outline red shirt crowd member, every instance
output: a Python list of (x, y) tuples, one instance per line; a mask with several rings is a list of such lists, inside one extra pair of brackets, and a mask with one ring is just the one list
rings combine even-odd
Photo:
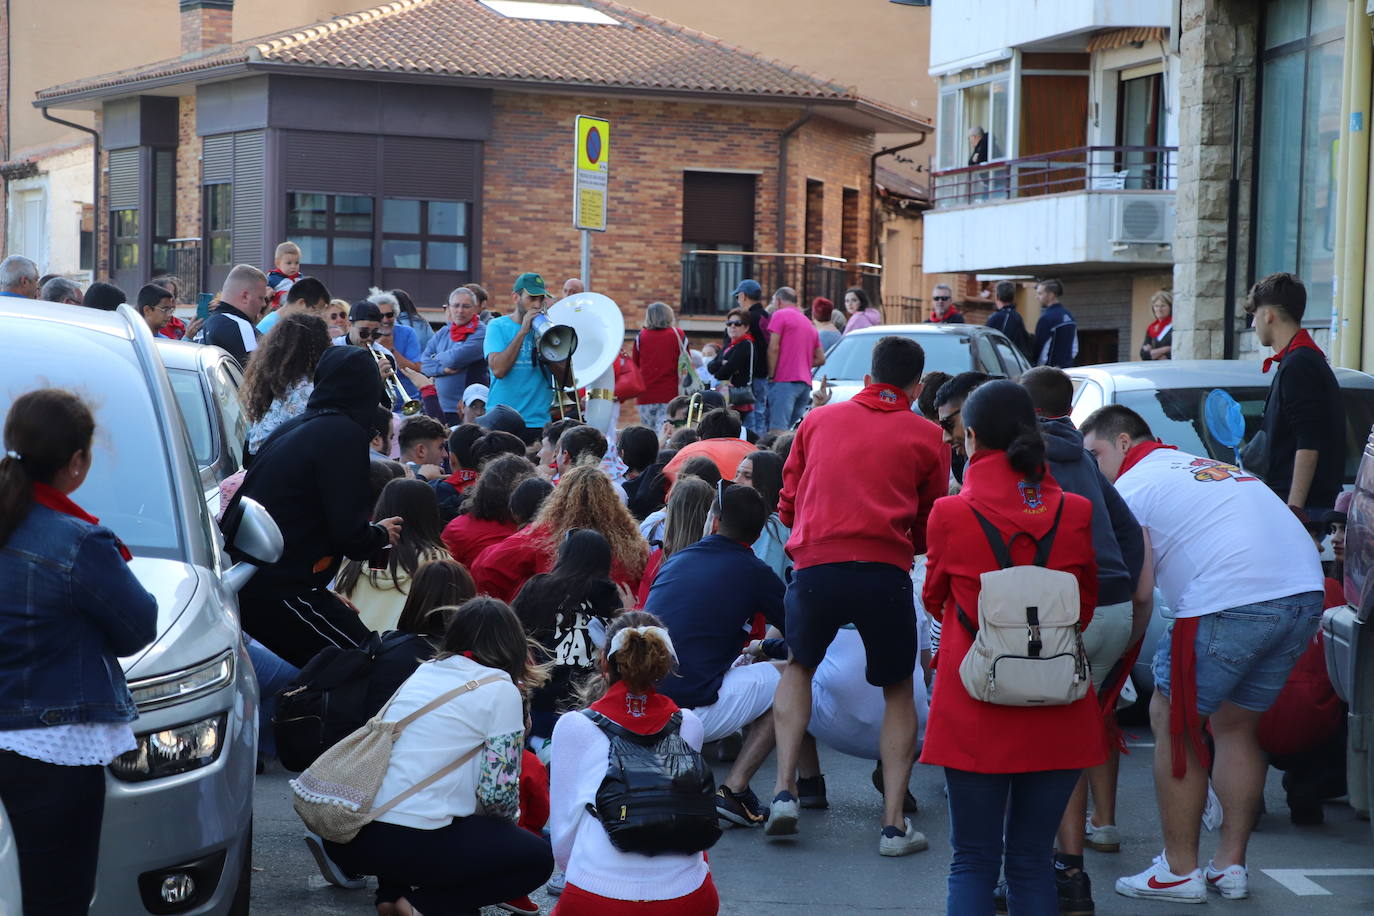
[(925, 608), (943, 625), (936, 677), (921, 762), (945, 767), (954, 851), (948, 886), (948, 912), (976, 912), (990, 900), (1004, 862), (1012, 911), (1058, 912), (1058, 897), (1051, 859), (1053, 841), (1062, 814), (1083, 769), (1106, 761), (1105, 729), (1093, 692), (1068, 705), (1029, 707), (999, 705), (974, 699), (966, 691), (958, 671), (974, 639), (955, 613), (960, 608), (976, 628), (982, 574), (1001, 568), (977, 515), (984, 517), (997, 531), (1016, 564), (1028, 565), (1048, 540), (1047, 568), (1071, 573), (1077, 578), (1081, 626), (1088, 627), (1097, 600), (1097, 574), (1091, 528), (1092, 506), (1086, 498), (1062, 490), (1045, 468), (1045, 450), (1029, 393), (1011, 381), (986, 382), (969, 396), (962, 409), (969, 463), (960, 494), (939, 500), (930, 516), (927, 574), (923, 594)]
[[(619, 850), (611, 842), (593, 807), (606, 770), (610, 743), (601, 729), (584, 714), (570, 714), (560, 717), (552, 735), (550, 833), (556, 865), (566, 871), (567, 883), (553, 912), (554, 916), (715, 916), (720, 902), (704, 853), (647, 855)], [(629, 611), (617, 617), (607, 630), (598, 663), (606, 684), (605, 694), (589, 708), (634, 734), (651, 735), (666, 727), (675, 713), (681, 715), (680, 734), (689, 746), (699, 751), (704, 736), (701, 721), (689, 710), (680, 710), (674, 701), (656, 691), (655, 686), (673, 670), (677, 659), (667, 631), (655, 616), (641, 611)]]
[[(883, 687), (887, 710), (882, 731), (885, 809), (878, 851), (884, 855), (904, 855), (926, 848), (925, 839), (902, 814), (918, 730), (911, 682), (917, 659), (917, 636), (910, 573), (915, 555), (925, 552), (926, 519), (935, 500), (947, 491), (949, 459), (938, 427), (910, 410), (920, 393), (925, 357), (921, 346), (909, 338), (884, 337), (875, 345), (867, 385), (853, 400), (812, 410), (798, 428), (785, 467), (777, 514), (791, 532), (786, 549), (795, 562), (795, 574), (786, 596), (786, 639), (791, 655), (776, 695), (774, 710), (778, 752), (778, 781), (765, 832), (772, 836), (796, 833), (799, 814), (796, 775), (801, 742), (811, 715), (811, 678), (841, 626), (853, 623), (865, 643), (868, 683)], [(853, 487), (836, 470), (860, 467), (878, 469)]]
[(514, 455), (503, 455), (486, 465), (472, 491), (467, 512), (454, 518), (443, 529), (441, 539), (456, 560), (471, 568), (480, 554), (487, 548), (506, 539), (517, 531), (517, 524), (510, 510), (510, 496), (518, 484), (534, 475), (534, 469), (527, 459)]
[(640, 373), (643, 389), (636, 398), (641, 424), (657, 432), (663, 421), (667, 404), (680, 394), (678, 370), (680, 356), (688, 346), (685, 334), (674, 326), (674, 314), (672, 308), (661, 302), (654, 302), (647, 307), (644, 327), (636, 337), (633, 349), (633, 360)]
[(590, 528), (603, 534), (612, 546), (612, 580), (636, 593), (647, 561), (647, 547), (633, 518), (613, 488), (609, 477), (596, 466), (581, 465), (566, 472), (529, 527), (484, 550), (474, 562), (472, 570), (479, 592), (510, 601), (531, 576), (550, 570), (559, 544), (569, 531), (576, 528)]

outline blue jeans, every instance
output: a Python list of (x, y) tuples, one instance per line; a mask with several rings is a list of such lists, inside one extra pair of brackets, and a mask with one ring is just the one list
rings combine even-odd
[(801, 419), (810, 403), (811, 386), (805, 382), (769, 382), (769, 429), (783, 431), (791, 429)]
[(991, 916), (994, 912), (993, 892), (1004, 863), (1008, 886), (1010, 911), (1021, 916), (1058, 916), (1059, 904), (1051, 858), (1056, 830), (1082, 770), (1057, 770), (1009, 774), (982, 774), (946, 767), (953, 856), (948, 883), (947, 916)]
[(765, 435), (768, 431), (768, 396), (770, 384), (766, 378), (755, 378), (752, 382), (752, 387), (755, 397), (754, 409), (742, 415), (742, 420), (745, 427), (759, 436)]
[(265, 757), (275, 757), (275, 741), (271, 723), (274, 714), (277, 695), (299, 675), (299, 669), (283, 660), (259, 643), (247, 636), (247, 649), (259, 686), (259, 753)]

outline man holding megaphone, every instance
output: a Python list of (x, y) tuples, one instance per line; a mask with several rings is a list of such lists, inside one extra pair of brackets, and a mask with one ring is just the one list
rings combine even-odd
[(527, 272), (519, 275), (513, 287), (514, 314), (493, 319), (487, 326), (484, 350), (492, 378), (487, 406), (489, 410), (501, 404), (509, 406), (520, 414), (525, 424), (524, 439), (528, 445), (538, 441), (543, 427), (550, 421), (551, 377), (538, 352), (534, 322), (545, 310), (548, 294), (541, 276), (537, 273)]

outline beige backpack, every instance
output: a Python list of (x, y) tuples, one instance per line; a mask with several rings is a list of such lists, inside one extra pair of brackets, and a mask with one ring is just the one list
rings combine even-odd
[(386, 721), (385, 716), (395, 697), (395, 693), (371, 720), (324, 752), (298, 778), (289, 781), (294, 794), (293, 807), (308, 829), (327, 840), (342, 844), (351, 842), (362, 828), (408, 798), (453, 772), (473, 758), (482, 747), (481, 743), (442, 768), (381, 805), (373, 806), (387, 771), (394, 742), (408, 725), (459, 696), (483, 685), (509, 679), (505, 674), (494, 674), (448, 691), (397, 722)]
[(982, 574), (976, 631), (962, 608), (955, 608), (960, 621), (974, 641), (959, 667), (960, 678), (969, 695), (984, 702), (1010, 706), (1063, 706), (1085, 697), (1090, 683), (1089, 668), (1081, 637), (1078, 582), (1072, 574), (1045, 568), (1064, 506), (1062, 498), (1053, 525), (1041, 540), (1021, 531), (1012, 538), (1026, 536), (1037, 545), (1033, 566), (1016, 566), (998, 530), (982, 515), (971, 507), (1001, 568)]

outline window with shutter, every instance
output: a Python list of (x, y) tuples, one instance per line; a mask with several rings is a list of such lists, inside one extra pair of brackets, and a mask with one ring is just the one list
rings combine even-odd
[(751, 174), (686, 171), (683, 178), (683, 213), (682, 242), (701, 248), (715, 248), (726, 247), (747, 250), (753, 247), (754, 235), (755, 188), (757, 176)]
[(139, 247), (139, 205), (140, 191), (139, 170), (140, 150), (136, 147), (109, 151), (109, 196), (112, 266), (116, 270), (137, 270), (140, 264)]

